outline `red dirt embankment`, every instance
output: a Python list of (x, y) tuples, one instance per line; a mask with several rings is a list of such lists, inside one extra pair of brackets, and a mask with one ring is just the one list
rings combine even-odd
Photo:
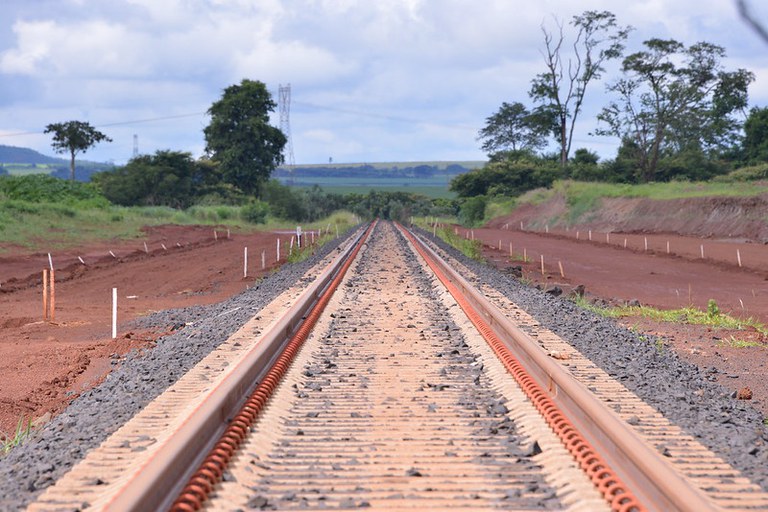
[(508, 224), (516, 230), (523, 221), (524, 228), (542, 232), (547, 224), (552, 230), (580, 230), (583, 234), (589, 229), (600, 232), (643, 233), (666, 233), (703, 238), (737, 239), (761, 243), (768, 243), (768, 193), (750, 197), (702, 197), (668, 200), (653, 200), (645, 198), (604, 198), (596, 208), (575, 221), (569, 221), (569, 213), (565, 198), (560, 195), (537, 205), (525, 204), (516, 209), (511, 215), (494, 219), (486, 227), (501, 228)]

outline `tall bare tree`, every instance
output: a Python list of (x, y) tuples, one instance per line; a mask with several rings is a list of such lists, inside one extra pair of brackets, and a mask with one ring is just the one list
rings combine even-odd
[(582, 108), (587, 88), (590, 82), (600, 79), (607, 61), (621, 57), (628, 34), (633, 28), (629, 26), (623, 27), (618, 25), (614, 14), (608, 11), (586, 11), (580, 15), (574, 16), (570, 24), (576, 29), (576, 36), (571, 45), (572, 51), (570, 55), (564, 56), (565, 35), (563, 24), (555, 20), (558, 28), (557, 32), (551, 32), (542, 24), (545, 46), (543, 54), (546, 71), (537, 75), (533, 80), (529, 95), (539, 106), (538, 111), (547, 116), (552, 115), (557, 121), (556, 136), (560, 149), (560, 157), (561, 165), (565, 166), (570, 153), (575, 125)]

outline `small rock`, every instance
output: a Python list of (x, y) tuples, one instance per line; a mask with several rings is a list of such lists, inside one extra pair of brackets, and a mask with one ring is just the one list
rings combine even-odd
[(563, 291), (559, 286), (555, 286), (551, 288), (546, 290), (545, 293), (551, 295), (555, 297), (562, 295)]
[(247, 506), (252, 509), (264, 509), (268, 506), (268, 501), (265, 497), (261, 496), (255, 496), (248, 501)]
[(751, 400), (753, 396), (753, 392), (750, 388), (745, 386), (740, 389), (737, 393), (737, 394), (736, 398), (740, 400)]
[(418, 477), (422, 477), (423, 475), (418, 469), (414, 468), (411, 468), (406, 471), (406, 476)]

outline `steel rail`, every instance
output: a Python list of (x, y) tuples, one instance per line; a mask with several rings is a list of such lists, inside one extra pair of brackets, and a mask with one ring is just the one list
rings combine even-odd
[[(474, 311), (476, 317), (488, 327), (484, 330), (473, 321), (482, 331), (489, 329), (500, 341), (559, 409), (635, 496), (644, 509), (658, 511), (680, 510), (685, 511), (701, 511), (718, 510), (699, 489), (681, 475), (612, 411), (606, 407), (582, 384), (547, 356), (535, 341), (517, 327), (494, 305), (415, 234), (398, 225), (400, 230), (433, 269), (454, 296), (458, 294), (466, 298), (465, 303)], [(596, 462), (590, 456), (586, 462), (580, 460), (582, 468)], [(614, 508), (620, 510), (633, 508), (622, 508), (621, 503), (614, 503)], [(592, 481), (600, 485), (593, 476)]]
[(301, 329), (304, 320), (327, 292), (333, 283), (348, 266), (348, 262), (357, 252), (373, 228), (372, 224), (366, 229), (361, 229), (347, 248), (340, 253), (302, 294), (279, 321), (272, 326), (237, 365), (215, 386), (184, 422), (122, 486), (106, 506), (104, 510), (122, 511), (145, 511), (168, 510), (189, 479), (228, 427), (231, 420), (262, 381), (297, 331)]

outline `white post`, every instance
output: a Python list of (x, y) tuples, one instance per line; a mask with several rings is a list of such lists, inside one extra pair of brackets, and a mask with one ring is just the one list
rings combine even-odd
[(146, 242), (144, 242), (144, 249), (146, 254), (148, 254), (149, 250), (148, 252), (148, 247)]
[(668, 240), (666, 243), (666, 251), (668, 255), (670, 252), (670, 243)]
[(261, 254), (261, 266), (262, 270), (265, 270), (266, 266), (266, 252), (264, 249)]
[(522, 232), (523, 228), (523, 221), (520, 221), (520, 229)]
[(588, 237), (589, 241), (592, 241), (592, 230), (590, 230), (592, 229), (588, 230)]
[(648, 242), (647, 237), (644, 237), (644, 250), (647, 251), (648, 249)]
[(549, 228), (547, 223), (545, 226), (545, 231), (548, 235), (549, 232)]
[(216, 231), (214, 228), (213, 232), (214, 234), (214, 238), (216, 242), (218, 239), (217, 229)]
[(167, 248), (164, 243), (161, 243), (161, 247), (162, 247), (164, 251), (167, 251)]
[(541, 263), (541, 272), (542, 276), (545, 275), (544, 258), (543, 253), (540, 257)]
[(737, 254), (737, 259), (739, 268), (740, 267), (742, 267), (742, 262), (740, 254), (740, 250), (738, 248), (736, 252)]
[(627, 246), (627, 240), (628, 239), (624, 238), (623, 246), (626, 250)]
[(509, 251), (510, 259), (513, 255), (513, 251), (512, 244), (510, 241), (509, 246)]
[(301, 239), (302, 231), (300, 226), (297, 226), (296, 228), (297, 248), (300, 249), (301, 249)]
[(244, 259), (243, 274), (244, 278), (247, 277), (248, 257), (248, 250), (247, 246), (245, 247), (244, 248)]
[(83, 259), (81, 258), (83, 257), (78, 256), (78, 260), (79, 260), (81, 264), (86, 265)]
[(117, 334), (117, 288), (113, 287), (112, 290), (112, 338), (116, 340)]
[(576, 234), (576, 240), (579, 240), (580, 234), (580, 233), (577, 229)]
[(704, 247), (702, 243), (700, 246), (700, 248), (701, 258), (704, 259)]
[(610, 233), (606, 233), (606, 243), (610, 244)]
[(230, 228), (227, 228), (227, 239), (230, 239)]
[(116, 259), (118, 257), (113, 253), (114, 252), (110, 250), (109, 253), (112, 257)]
[(51, 270), (53, 270), (53, 266), (51, 254), (49, 252), (48, 254), (49, 266)]
[(276, 261), (279, 261), (280, 259), (280, 240), (278, 237), (276, 245)]

